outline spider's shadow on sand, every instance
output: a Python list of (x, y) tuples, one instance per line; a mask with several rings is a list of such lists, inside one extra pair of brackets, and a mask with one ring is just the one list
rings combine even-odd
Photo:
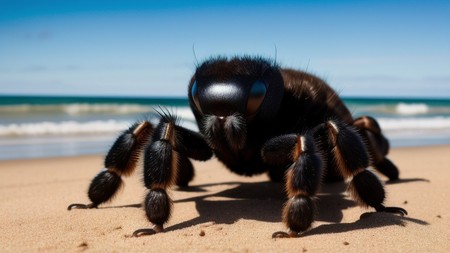
[[(198, 196), (184, 199), (174, 200), (174, 203), (194, 202), (199, 216), (193, 219), (167, 227), (165, 231), (172, 231), (181, 229), (208, 222), (213, 222), (216, 224), (232, 224), (240, 219), (246, 219), (267, 222), (280, 222), (282, 209), (286, 197), (283, 184), (279, 183), (267, 182), (244, 183), (240, 182), (227, 182), (214, 184), (196, 185), (186, 188), (180, 188), (175, 190), (205, 193)], [(378, 213), (374, 211), (369, 211), (362, 214), (359, 219), (349, 223), (341, 223), (343, 216), (343, 210), (353, 207), (357, 205), (353, 200), (346, 198), (346, 185), (342, 182), (324, 184), (321, 188), (316, 200), (316, 205), (317, 211), (315, 220), (329, 223), (316, 226), (301, 235), (306, 236), (318, 234), (339, 233), (363, 229), (396, 225), (403, 226), (410, 222), (422, 225), (429, 225), (426, 221), (421, 220), (389, 213)], [(235, 187), (213, 194), (209, 193), (206, 188), (219, 185), (231, 185)], [(407, 183), (424, 181), (427, 182), (427, 179), (411, 178), (413, 179), (402, 179), (395, 182), (387, 182), (390, 184)], [(134, 204), (119, 207), (133, 207), (142, 208), (142, 204)], [(221, 200), (210, 200), (209, 197), (220, 197)], [(107, 208), (116, 208), (114, 207), (104, 207)]]

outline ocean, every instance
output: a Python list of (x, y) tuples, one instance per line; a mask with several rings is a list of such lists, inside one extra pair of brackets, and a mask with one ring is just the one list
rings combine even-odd
[[(82, 155), (89, 154), (105, 154), (120, 132), (128, 127), (137, 120), (147, 119), (156, 124), (158, 115), (155, 111), (161, 106), (180, 116), (182, 126), (192, 129), (197, 129), (195, 119), (189, 108), (187, 98), (146, 98), (94, 97), (53, 97), (31, 96), (0, 96), (0, 160)], [(344, 98), (344, 101), (355, 117), (362, 115), (370, 115), (377, 119), (393, 147), (450, 144), (450, 99), (366, 98)]]

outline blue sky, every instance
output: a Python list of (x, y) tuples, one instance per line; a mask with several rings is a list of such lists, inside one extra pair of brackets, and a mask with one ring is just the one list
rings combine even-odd
[(120, 96), (185, 96), (187, 83), (195, 68), (194, 48), (199, 61), (215, 55), (260, 55), (273, 58), (276, 50), (277, 61), (283, 66), (307, 70), (323, 78), (343, 96), (375, 96), (430, 97), (450, 98), (450, 1), (216, 1), (82, 1), (48, 1), (0, 0), (0, 94)]

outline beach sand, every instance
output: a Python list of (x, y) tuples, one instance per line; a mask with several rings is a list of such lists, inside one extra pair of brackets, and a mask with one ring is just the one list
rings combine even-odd
[(312, 229), (299, 238), (279, 239), (270, 238), (274, 232), (287, 230), (281, 221), (281, 209), (284, 200), (283, 185), (268, 182), (266, 175), (249, 178), (235, 175), (227, 170), (218, 161), (195, 162), (196, 176), (189, 190), (175, 189), (169, 192), (174, 201), (174, 211), (164, 233), (136, 238), (130, 237), (135, 229), (150, 227), (141, 204), (146, 191), (141, 182), (142, 169), (138, 169), (134, 175), (125, 179), (125, 187), (113, 201), (97, 209), (68, 211), (67, 206), (72, 203), (88, 203), (86, 191), (91, 179), (102, 168), (103, 160), (102, 156), (88, 156), (11, 161), (0, 161), (0, 252), (250, 252), (450, 252), (450, 146), (399, 148), (392, 150), (390, 157), (400, 168), (402, 181), (386, 184), (387, 195), (386, 206), (397, 206), (407, 209), (409, 215), (404, 217), (387, 213), (375, 213), (373, 209), (361, 208), (352, 201), (346, 192), (344, 182), (323, 185), (317, 201), (318, 213)]

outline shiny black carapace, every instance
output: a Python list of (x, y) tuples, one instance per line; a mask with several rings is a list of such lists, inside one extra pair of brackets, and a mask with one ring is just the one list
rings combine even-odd
[(374, 207), (376, 211), (406, 214), (406, 209), (384, 206), (385, 191), (378, 178), (367, 169), (370, 165), (392, 180), (398, 179), (398, 169), (386, 156), (390, 147), (375, 119), (365, 116), (354, 119), (336, 93), (322, 80), (306, 72), (279, 67), (271, 61), (256, 57), (218, 57), (207, 60), (198, 66), (188, 85), (189, 102), (196, 119), (200, 133), (183, 128), (178, 123), (176, 116), (162, 112), (159, 124), (154, 125), (147, 121), (138, 122), (122, 133), (114, 143), (105, 159), (105, 168), (92, 180), (88, 193), (91, 204), (72, 204), (68, 208), (94, 208), (112, 198), (122, 184), (121, 176), (132, 174), (143, 149), (144, 157), (144, 183), (148, 190), (144, 203), (146, 214), (154, 228), (135, 230), (134, 236), (161, 232), (171, 213), (172, 201), (166, 192), (172, 185), (187, 186), (194, 176), (194, 170), (190, 159), (205, 161), (211, 158), (213, 154), (233, 172), (249, 176), (267, 172), (272, 180), (284, 182), (288, 197), (283, 209), (282, 219), (288, 228), (288, 233), (277, 233), (273, 236), (296, 236), (310, 227), (314, 219), (314, 198), (322, 180), (331, 181), (346, 179), (355, 198), (361, 205)]

